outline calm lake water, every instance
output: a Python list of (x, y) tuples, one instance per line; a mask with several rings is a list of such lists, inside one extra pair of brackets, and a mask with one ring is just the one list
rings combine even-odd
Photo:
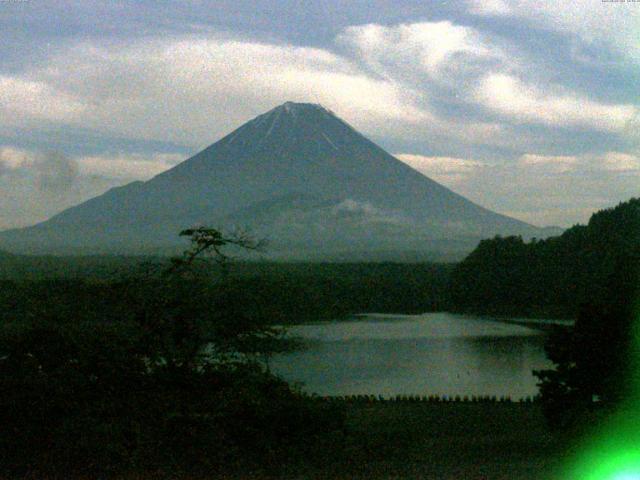
[(371, 394), (389, 396), (398, 394), (483, 395), (510, 396), (514, 399), (537, 394), (536, 380), (531, 371), (551, 367), (544, 353), (544, 333), (534, 329), (483, 318), (443, 313), (431, 313), (420, 315), (360, 315), (355, 320), (298, 325), (290, 329), (290, 334), (305, 340), (306, 350), (275, 357), (270, 364), (273, 371), (289, 381), (302, 383), (303, 390), (323, 395)]

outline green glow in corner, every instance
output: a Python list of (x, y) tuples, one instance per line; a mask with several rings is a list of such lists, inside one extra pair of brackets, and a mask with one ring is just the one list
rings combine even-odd
[(625, 473), (623, 472), (612, 477), (613, 480), (638, 480), (638, 478), (640, 478), (639, 474), (637, 472), (635, 473), (631, 472), (629, 473)]
[(636, 314), (633, 333), (634, 339), (633, 358), (630, 359), (633, 375), (630, 379), (630, 399), (608, 420), (604, 426), (594, 431), (591, 436), (583, 445), (568, 470), (560, 479), (565, 480), (640, 480), (640, 376), (635, 372), (640, 372), (640, 315)]
[(591, 462), (585, 464), (579, 469), (573, 472), (571, 478), (577, 480), (640, 480), (640, 453), (636, 450), (625, 450), (607, 455), (605, 451), (598, 457), (593, 458)]

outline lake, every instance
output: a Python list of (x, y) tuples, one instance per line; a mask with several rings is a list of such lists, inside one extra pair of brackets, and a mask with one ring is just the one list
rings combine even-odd
[(273, 357), (269, 367), (288, 381), (301, 383), (303, 390), (321, 395), (342, 395), (369, 394), (391, 396), (398, 394), (437, 395), (481, 395), (510, 396), (514, 399), (536, 395), (536, 379), (531, 372), (535, 369), (543, 369), (551, 366), (544, 353), (544, 332), (527, 327), (486, 318), (446, 313), (430, 313), (419, 315), (386, 315), (376, 314), (360, 315), (351, 320), (298, 325), (290, 328), (290, 335), (302, 338), (306, 345), (305, 350)]

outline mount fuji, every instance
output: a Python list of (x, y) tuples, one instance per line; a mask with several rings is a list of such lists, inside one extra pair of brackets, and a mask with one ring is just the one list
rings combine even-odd
[(175, 250), (180, 244), (177, 234), (183, 229), (197, 225), (207, 225), (227, 230), (240, 227), (269, 242), (268, 254), (276, 258), (317, 259), (399, 259), (411, 257), (458, 257), (471, 250), (480, 239), (496, 235), (549, 236), (549, 231), (488, 210), (468, 200), (406, 165), (363, 136), (329, 110), (314, 104), (288, 102), (255, 118), (189, 159), (145, 182), (138, 181), (108, 191), (34, 226), (0, 232), (0, 248), (22, 253), (155, 253)]

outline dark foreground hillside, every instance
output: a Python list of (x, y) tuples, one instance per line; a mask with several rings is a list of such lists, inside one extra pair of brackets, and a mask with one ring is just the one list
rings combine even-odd
[(153, 470), (114, 477), (123, 480), (211, 480), (215, 479), (258, 480), (285, 479), (334, 480), (380, 480), (384, 479), (417, 480), (556, 480), (554, 473), (564, 462), (560, 439), (553, 436), (547, 431), (539, 405), (532, 403), (459, 403), (401, 402), (340, 402), (346, 413), (346, 424), (343, 433), (334, 432), (332, 441), (322, 445), (323, 450), (304, 457), (292, 457), (274, 467), (230, 474), (175, 475)]
[(351, 430), (346, 439), (346, 459), (307, 474), (302, 478), (335, 479), (396, 479), (481, 480), (550, 480), (562, 456), (558, 450), (557, 440), (546, 430), (544, 419), (538, 405), (529, 403), (462, 403), (386, 402), (367, 405), (360, 404), (348, 407), (347, 423)]

